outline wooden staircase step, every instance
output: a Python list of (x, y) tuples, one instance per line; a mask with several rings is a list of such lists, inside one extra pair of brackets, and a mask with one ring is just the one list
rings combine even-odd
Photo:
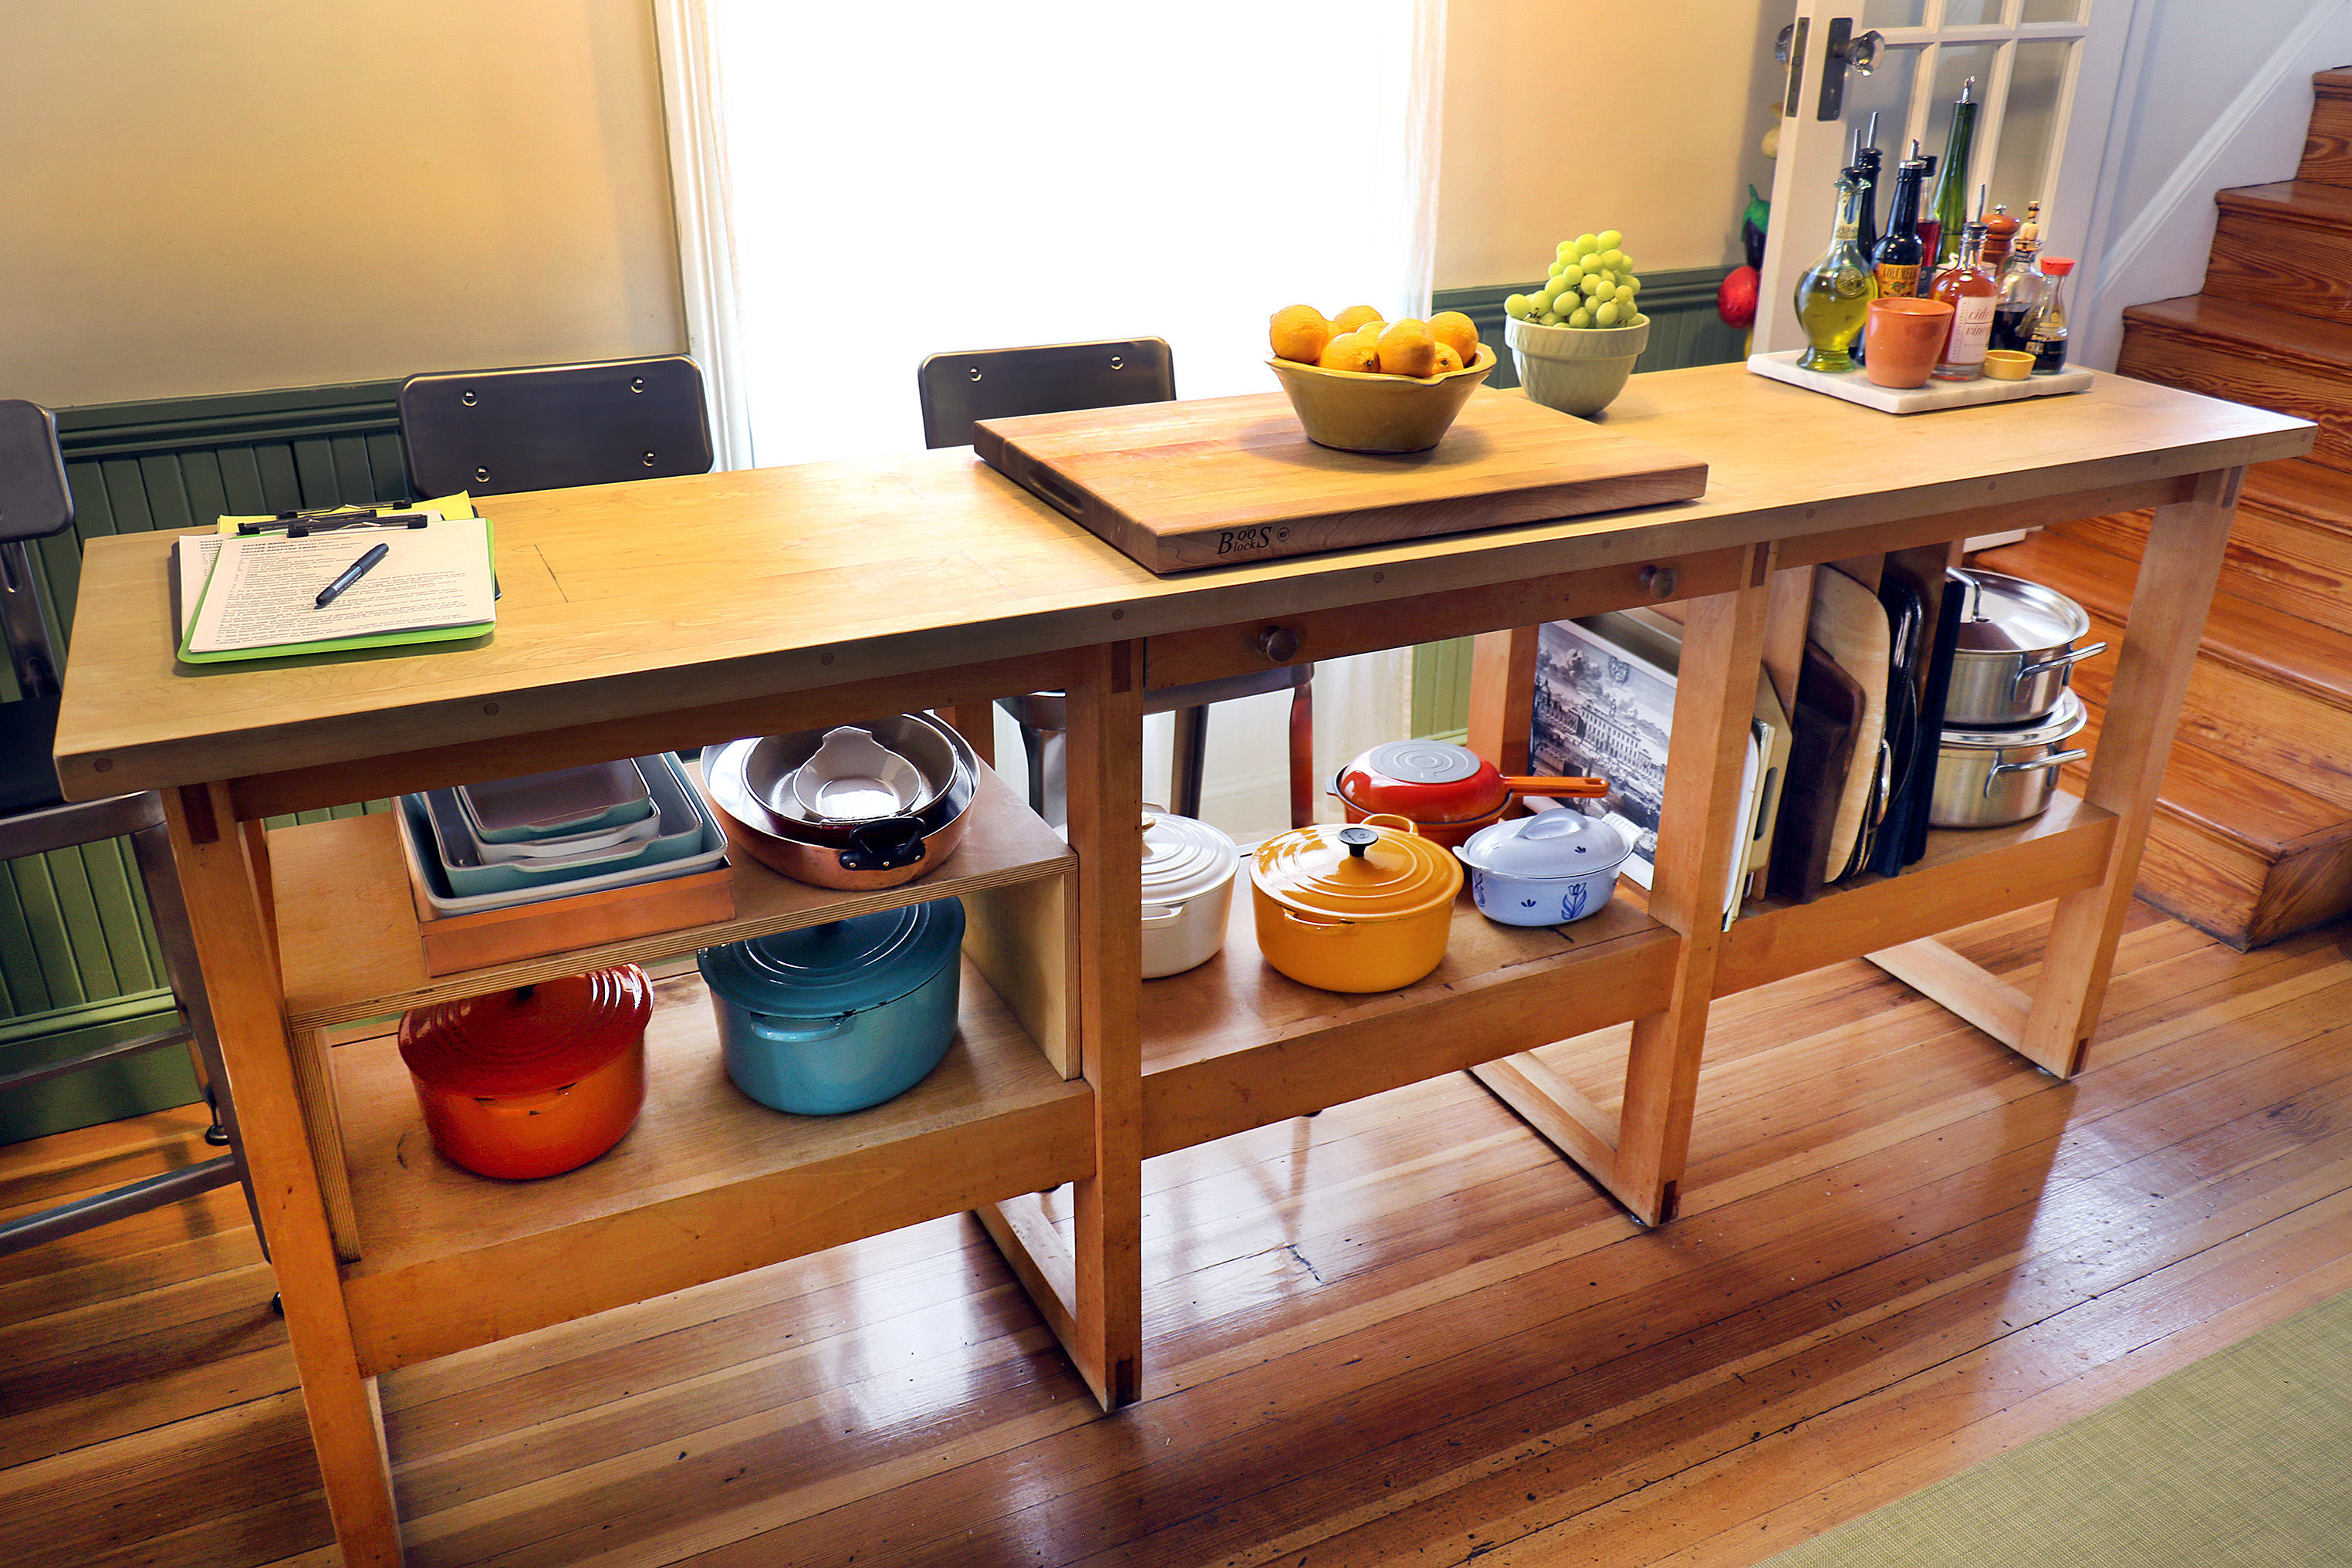
[(2312, 458), (2334, 469), (2352, 471), (2352, 322), (2326, 321), (2239, 300), (2200, 295), (2129, 307), (2125, 310), (2126, 332), (2117, 372), (2163, 384), (2311, 419), (2320, 426)]
[[(2177, 741), (2169, 762), (2136, 881), (2140, 896), (2242, 952), (2336, 918), (2352, 907), (2352, 824), (2339, 812), (2252, 769)], [(2063, 786), (2079, 795), (2087, 785), (2088, 763), (2065, 767)], [(2100, 713), (2095, 710), (2077, 743), (2095, 752)]]
[[(2200, 677), (2211, 689), (2202, 694), (2220, 706), (2237, 698), (2248, 679), (2293, 698), (2294, 706), (2283, 708), (2263, 698), (2275, 710), (2263, 717), (2305, 726), (2314, 736), (2343, 731), (2340, 762), (2331, 772), (2346, 779), (2344, 803), (2352, 807), (2352, 637), (2225, 592), (2215, 595), (2200, 646)], [(2046, 584), (2073, 598), (2110, 628), (2118, 627), (2127, 616), (2137, 560), (2058, 531), (2042, 531), (2010, 546), (1980, 553), (1980, 564)], [(2228, 667), (2230, 679), (2202, 670), (2206, 663)], [(2249, 713), (2237, 722), (2256, 722)]]
[(2352, 72), (2327, 71), (2314, 76), (2315, 100), (2305, 148), (2295, 178), (2302, 183), (2352, 186)]
[(2217, 193), (2218, 219), (2202, 291), (2209, 296), (2235, 299), (2326, 320), (2352, 320), (2352, 187), (2294, 181)]
[[(2222, 578), (2222, 591), (2236, 600), (2313, 623), (2352, 637), (2352, 534), (2315, 526), (2298, 515), (2273, 510), (2258, 502), (2242, 500), (2232, 528)], [(2150, 513), (2136, 511), (2057, 524), (2049, 531), (2079, 540), (2137, 563), (2144, 550)]]
[(2247, 471), (2241, 505), (2253, 505), (2272, 512), (2294, 517), (2308, 524), (2352, 537), (2352, 479), (2340, 469), (2298, 458), (2253, 465)]

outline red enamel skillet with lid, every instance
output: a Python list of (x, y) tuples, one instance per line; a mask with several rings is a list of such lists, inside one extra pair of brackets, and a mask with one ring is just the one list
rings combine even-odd
[(1339, 773), (1334, 788), (1351, 823), (1381, 812), (1402, 816), (1420, 826), (1423, 836), (1450, 847), (1465, 842), (1472, 832), (1499, 818), (1522, 795), (1597, 797), (1608, 795), (1608, 782), (1600, 778), (1506, 775), (1468, 747), (1431, 740), (1410, 740), (1382, 743), (1362, 753)]

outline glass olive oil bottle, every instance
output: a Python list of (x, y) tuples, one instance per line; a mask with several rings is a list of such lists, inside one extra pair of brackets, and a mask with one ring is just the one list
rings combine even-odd
[(1832, 239), (1827, 252), (1801, 278), (1793, 301), (1809, 346), (1798, 362), (1799, 367), (1833, 374), (1855, 369), (1852, 347), (1865, 324), (1869, 304), (1878, 292), (1870, 264), (1858, 244), (1859, 207), (1867, 182), (1841, 177), (1837, 185), (1839, 199)]

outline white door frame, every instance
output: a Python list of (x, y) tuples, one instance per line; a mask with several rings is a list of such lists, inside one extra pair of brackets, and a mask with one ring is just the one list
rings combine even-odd
[[(1883, 50), (1920, 50), (1906, 124), (1880, 136), (1889, 171), (1914, 137), (1922, 137), (1934, 106), (1935, 54), (1941, 46), (2079, 38), (2057, 108), (2051, 166), (2042, 182), (2045, 251), (2076, 258), (2078, 277), (2095, 272), (2097, 224), (2105, 217), (2100, 180), (2123, 68), (2137, 31), (2131, 25), (2141, 0), (2084, 0), (2082, 22), (2026, 24), (2015, 21), (2024, 0), (2004, 0), (2002, 24), (1944, 26), (1947, 0), (1927, 0), (1921, 26), (1879, 28)], [(1792, 60), (1774, 179), (1769, 241), (1760, 279), (1754, 353), (1780, 352), (1805, 345), (1790, 300), (1797, 282), (1827, 247), (1834, 207), (1834, 184), (1847, 158), (1843, 119), (1825, 122), (1817, 118), (1831, 22), (1850, 17), (1854, 34), (1864, 31), (1862, 0), (1793, 0), (1792, 28), (1804, 35), (1802, 58)], [(2014, 47), (1999, 50), (1990, 80), (1979, 81), (1978, 126), (1971, 150), (1969, 190), (1987, 177), (1996, 158)]]

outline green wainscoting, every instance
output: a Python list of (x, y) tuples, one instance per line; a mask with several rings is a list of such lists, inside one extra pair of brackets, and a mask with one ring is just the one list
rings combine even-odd
[[(1729, 267), (1656, 272), (1643, 275), (1642, 302), (1653, 323), (1648, 345), (1634, 367), (1637, 374), (1744, 360), (1746, 331), (1724, 325), (1715, 312), (1717, 292)], [(1465, 637), (1421, 646), (1414, 652), (1411, 718), (1414, 735), (1461, 741), (1466, 732), (1471, 641)], [(1518, 385), (1516, 368), (1504, 341), (1504, 301), (1510, 294), (1530, 292), (1539, 285), (1532, 282), (1436, 291), (1433, 310), (1461, 310), (1476, 321), (1481, 338), (1495, 346), (1501, 362), (1486, 384), (1501, 387)]]
[[(60, 410), (58, 422), (78, 517), (72, 531), (36, 544), (43, 595), (65, 652), (79, 584), (81, 541), (100, 535), (203, 527), (222, 512), (250, 513), (403, 498), (408, 494), (394, 401), (397, 383), (377, 383)], [(159, 1027), (173, 1005), (127, 842), (115, 840), (5, 863), (0, 894), (0, 1073)], [(162, 1050), (127, 1063), (48, 1081), (0, 1101), (0, 1142), (9, 1142), (194, 1100), (197, 1091), (184, 1053)], [(0, 665), (0, 695), (15, 700), (14, 678)], [(304, 817), (349, 815), (366, 808), (355, 805)]]

